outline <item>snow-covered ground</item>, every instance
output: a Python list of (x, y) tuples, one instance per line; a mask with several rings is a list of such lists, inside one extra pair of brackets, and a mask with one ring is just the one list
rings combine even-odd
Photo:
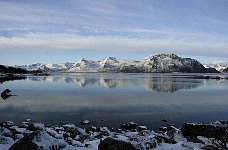
[(148, 130), (146, 126), (139, 126), (132, 122), (122, 125), (120, 129), (115, 130), (104, 127), (95, 127), (86, 125), (84, 129), (77, 127), (73, 124), (67, 124), (60, 126), (48, 126), (41, 123), (35, 123), (29, 119), (28, 119), (19, 125), (14, 125), (13, 121), (6, 121), (0, 124), (0, 149), (2, 150), (23, 148), (26, 149), (39, 149), (48, 150), (52, 149), (75, 150), (99, 150), (108, 149), (113, 146), (117, 149), (148, 150), (172, 150), (170, 149), (179, 150), (197, 150), (203, 148), (215, 148), (228, 149), (228, 139), (227, 134), (228, 122), (224, 121), (216, 122), (208, 124), (200, 124), (196, 123), (188, 124), (184, 124), (181, 129), (179, 129), (171, 125), (162, 128), (158, 134), (151, 130)]

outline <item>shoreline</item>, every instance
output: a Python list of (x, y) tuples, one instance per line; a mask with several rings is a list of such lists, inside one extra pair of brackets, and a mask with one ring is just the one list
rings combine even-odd
[(171, 125), (161, 127), (159, 132), (154, 132), (153, 130), (149, 130), (146, 126), (139, 126), (132, 122), (121, 125), (119, 129), (113, 129), (113, 128), (89, 126), (89, 121), (85, 120), (81, 122), (81, 125), (86, 125), (85, 128), (78, 127), (73, 124), (66, 124), (55, 126), (50, 126), (35, 122), (30, 119), (27, 119), (16, 126), (12, 121), (7, 121), (0, 123), (0, 149), (2, 150), (6, 149), (15, 150), (38, 149), (49, 150), (49, 149), (84, 150), (102, 150), (114, 148), (120, 150), (125, 149), (140, 150), (147, 149), (151, 150), (170, 149), (206, 149), (219, 148), (223, 150), (228, 148), (228, 121), (222, 120), (206, 124), (200, 123), (184, 123), (181, 128), (177, 128)]

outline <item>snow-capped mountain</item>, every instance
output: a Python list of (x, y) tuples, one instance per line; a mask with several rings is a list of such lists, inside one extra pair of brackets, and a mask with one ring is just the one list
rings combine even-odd
[(44, 64), (40, 63), (36, 63), (36, 64), (27, 65), (17, 66), (14, 67), (24, 69), (31, 71), (35, 70), (39, 70), (39, 68)]
[(208, 71), (201, 63), (194, 59), (188, 58), (181, 58), (174, 54), (158, 54), (160, 55), (156, 55), (147, 57), (142, 61), (141, 61), (143, 69), (146, 72), (206, 72)]
[(222, 61), (214, 61), (214, 62), (206, 64), (206, 63), (203, 64), (205, 68), (214, 68), (219, 71), (222, 72), (223, 72), (224, 69), (228, 67), (228, 62)]
[(104, 59), (101, 61), (99, 61), (99, 69), (97, 69), (101, 72), (115, 72), (115, 70), (120, 64), (120, 62), (114, 57), (109, 57), (105, 59)]
[(66, 62), (68, 63), (54, 64), (48, 64), (38, 63), (29, 65), (17, 66), (16, 67), (18, 68), (25, 69), (30, 71), (39, 70), (47, 72), (60, 71), (66, 71), (70, 69), (72, 67), (73, 63), (72, 63)]
[(134, 61), (124, 60), (118, 59), (114, 57), (109, 57), (100, 61), (96, 61), (88, 60), (83, 59), (74, 64), (69, 70), (71, 72), (193, 72), (197, 73), (198, 72), (202, 73), (209, 72), (217, 72), (217, 71), (210, 68), (210, 69), (205, 68), (201, 63), (194, 59), (188, 58), (181, 58), (174, 54), (158, 54), (160, 55), (156, 55), (147, 57), (141, 61)]
[(98, 70), (99, 65), (98, 62), (93, 61), (91, 60), (87, 60), (83, 58), (74, 64), (72, 66), (68, 71), (71, 72), (97, 72)]
[(128, 60), (118, 59), (114, 57), (108, 57), (99, 61), (87, 60), (83, 58), (75, 63), (49, 64), (45, 64), (39, 63), (30, 65), (18, 66), (16, 67), (31, 70), (39, 70), (47, 72), (56, 72), (60, 71), (65, 72), (125, 72), (132, 73), (149, 72), (147, 73), (154, 72), (158, 72), (162, 73), (169, 72), (177, 72), (200, 73), (217, 73), (219, 72), (215, 69), (208, 66), (204, 66), (198, 61), (194, 59), (188, 58), (182, 58), (174, 54), (161, 54), (157, 55), (152, 55), (140, 61), (134, 61)]
[[(114, 57), (108, 57), (99, 61), (88, 60), (84, 59), (84, 58), (74, 64), (69, 70), (69, 72), (124, 72), (124, 69), (126, 66), (129, 67), (136, 65), (136, 62), (127, 60), (118, 59)], [(129, 70), (128, 72), (130, 72)]]

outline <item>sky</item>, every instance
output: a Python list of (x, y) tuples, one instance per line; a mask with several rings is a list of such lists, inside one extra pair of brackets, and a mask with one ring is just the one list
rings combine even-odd
[(183, 57), (189, 57), (197, 59), (202, 62), (223, 61), (228, 63), (228, 0), (130, 0), (35, 0), (0, 0), (0, 64), (13, 65), (17, 65), (37, 63), (52, 63), (75, 62), (81, 58), (97, 60), (110, 56), (112, 56), (123, 59), (141, 60), (149, 55), (164, 53), (173, 53)]

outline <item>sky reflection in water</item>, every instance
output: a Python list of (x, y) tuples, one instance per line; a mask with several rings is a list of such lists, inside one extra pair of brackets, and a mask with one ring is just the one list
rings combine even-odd
[(194, 73), (189, 75), (183, 74), (111, 74), (81, 73), (79, 74), (62, 74), (45, 77), (36, 77), (30, 76), (25, 80), (5, 82), (1, 85), (1, 91), (7, 88), (11, 89), (13, 94), (19, 95), (16, 97), (12, 97), (6, 100), (0, 100), (0, 121), (9, 120), (13, 120), (16, 122), (20, 122), (27, 118), (31, 118), (36, 121), (47, 122), (51, 124), (58, 124), (61, 122), (70, 122), (79, 125), (79, 121), (83, 119), (87, 119), (91, 121), (91, 125), (98, 126), (113, 126), (116, 128), (123, 123), (133, 121), (141, 125), (147, 125), (148, 127), (156, 130), (158, 127), (163, 125), (161, 120), (166, 117), (170, 123), (174, 123), (178, 126), (185, 122), (199, 121), (204, 122), (208, 122), (223, 119), (227, 120), (228, 108), (227, 96), (228, 84), (227, 80), (207, 80), (198, 78)]

